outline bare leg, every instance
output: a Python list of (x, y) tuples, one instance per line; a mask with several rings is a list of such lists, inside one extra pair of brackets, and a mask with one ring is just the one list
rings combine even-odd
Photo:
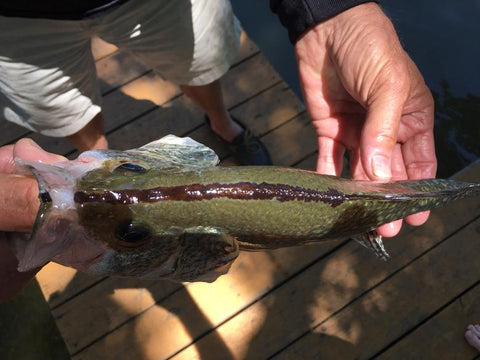
[(478, 351), (480, 352), (480, 325), (476, 324), (478, 325), (469, 325), (465, 333), (465, 337), (468, 343)]
[(103, 115), (99, 112), (86, 126), (76, 133), (67, 137), (69, 140), (80, 152), (88, 150), (99, 149), (108, 149), (108, 143), (105, 136), (104, 122)]
[(220, 81), (217, 80), (207, 85), (195, 86), (180, 85), (180, 87), (185, 94), (204, 110), (210, 119), (211, 123), (210, 123), (212, 130), (226, 141), (231, 141), (243, 130), (236, 122), (232, 120), (224, 103)]

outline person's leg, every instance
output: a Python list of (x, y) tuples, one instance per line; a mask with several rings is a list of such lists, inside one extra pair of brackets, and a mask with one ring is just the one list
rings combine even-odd
[(77, 132), (71, 135), (67, 136), (68, 139), (80, 152), (88, 150), (101, 149), (108, 149), (108, 143), (105, 134), (104, 125), (104, 121), (102, 113), (98, 113), (87, 125)]
[(183, 92), (205, 111), (210, 121), (211, 130), (225, 140), (229, 142), (242, 133), (243, 129), (237, 122), (233, 121), (224, 103), (220, 80), (216, 80), (208, 85), (195, 86), (179, 85)]
[[(106, 143), (98, 133), (102, 131), (100, 111), (100, 98), (96, 85), (95, 65), (91, 52), (90, 33), (85, 30), (84, 21), (59, 21), (55, 20), (0, 17), (0, 91), (0, 111), (4, 114), (6, 119), (31, 130), (48, 136), (72, 138), (81, 151), (91, 147), (105, 147)], [(84, 139), (92, 134), (93, 139)], [(89, 121), (96, 119), (91, 125)], [(15, 37), (10, 36), (15, 32)]]
[(245, 126), (229, 114), (222, 95), (220, 79), (228, 70), (237, 55), (241, 29), (233, 14), (229, 0), (178, 0), (173, 2), (168, 0), (130, 0), (102, 19), (99, 28), (99, 36), (123, 49), (130, 51), (155, 70), (157, 74), (179, 85), (186, 95), (202, 108), (207, 114), (207, 122), (215, 133), (228, 143), (238, 161), (242, 164), (266, 165), (271, 163), (267, 150), (261, 143)]
[(480, 325), (476, 324), (477, 325), (469, 325), (465, 333), (465, 338), (468, 343), (478, 351), (480, 352)]

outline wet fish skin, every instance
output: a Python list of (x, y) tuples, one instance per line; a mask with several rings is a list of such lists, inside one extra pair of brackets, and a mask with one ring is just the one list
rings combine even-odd
[(431, 209), (461, 198), (480, 195), (480, 185), (438, 179), (381, 183), (347, 180), (306, 171), (275, 167), (216, 167), (217, 158), (213, 151), (191, 140), (168, 137), (138, 149), (127, 151), (95, 151), (82, 154), (76, 162), (48, 166), (19, 161), (19, 165), (32, 169), (39, 180), (42, 204), (34, 231), (30, 239), (17, 242), (20, 270), (24, 271), (52, 260), (97, 275), (133, 276), (151, 278), (167, 278), (178, 281), (212, 281), (226, 272), (241, 250), (262, 250), (358, 236), (372, 231), (380, 225), (420, 211)]

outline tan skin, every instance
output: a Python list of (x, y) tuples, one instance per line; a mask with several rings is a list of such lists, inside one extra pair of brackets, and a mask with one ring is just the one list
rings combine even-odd
[[(436, 161), (433, 136), (433, 99), (417, 68), (402, 48), (392, 24), (376, 3), (367, 3), (348, 10), (308, 31), (296, 44), (295, 49), (298, 62), (300, 79), (307, 107), (318, 135), (319, 154), (316, 171), (339, 176), (344, 152), (349, 151), (351, 158), (351, 170), (353, 178), (376, 180), (433, 178), (436, 172)], [(396, 235), (400, 229), (401, 220), (383, 226), (378, 229), (380, 234), (387, 237)], [(419, 225), (425, 222), (428, 216), (426, 212), (409, 216), (405, 219), (412, 225)]]
[[(392, 24), (376, 4), (368, 3), (350, 9), (307, 31), (295, 45), (302, 88), (307, 107), (318, 135), (319, 153), (317, 168), (318, 172), (339, 175), (344, 152), (349, 151), (353, 160), (351, 164), (353, 177), (357, 179), (386, 180), (391, 179), (414, 179), (435, 177), (436, 163), (433, 139), (433, 100), (418, 70), (401, 46)], [(4, 231), (30, 231), (38, 206), (36, 182), (32, 179), (19, 178), (12, 173), (14, 156), (47, 162), (54, 162), (64, 158), (47, 153), (28, 140), (21, 140), (14, 146), (0, 147), (0, 215), (0, 228)], [(186, 94), (204, 109), (211, 119), (213, 131), (229, 141), (240, 131), (228, 114), (219, 95), (221, 91), (219, 81), (202, 87), (182, 87)], [(4, 242), (0, 240), (0, 275), (0, 296), (4, 300), (17, 294), (35, 272), (21, 274), (15, 271), (16, 261)], [(80, 151), (92, 148), (104, 148), (108, 146), (104, 134), (103, 119), (100, 113), (91, 124), (69, 138)], [(393, 236), (399, 231), (401, 221), (379, 227), (379, 232), (385, 236)], [(406, 221), (413, 225), (419, 225), (426, 221), (428, 214), (422, 213), (407, 217)]]
[(16, 270), (17, 260), (5, 240), (5, 231), (14, 231), (27, 232), (31, 231), (39, 206), (37, 181), (30, 177), (13, 174), (15, 157), (47, 163), (52, 163), (65, 160), (64, 157), (46, 152), (30, 139), (22, 139), (14, 145), (5, 146), (0, 148), (0, 229), (4, 232), (0, 232), (0, 301), (6, 301), (14, 297), (40, 269), (21, 273)]

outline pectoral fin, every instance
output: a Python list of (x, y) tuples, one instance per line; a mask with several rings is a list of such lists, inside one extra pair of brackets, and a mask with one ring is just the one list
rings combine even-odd
[(176, 263), (175, 277), (181, 281), (201, 281), (212, 282), (228, 271), (231, 265), (238, 255), (239, 249), (236, 239), (217, 228), (201, 227), (193, 227), (185, 230), (179, 239), (182, 250), (180, 255)]

